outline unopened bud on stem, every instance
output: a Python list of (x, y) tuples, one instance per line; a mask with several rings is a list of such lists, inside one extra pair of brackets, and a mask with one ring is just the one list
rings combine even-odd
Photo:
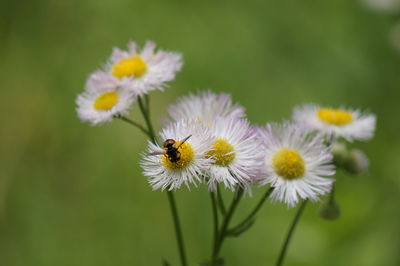
[(369, 165), (369, 161), (367, 157), (361, 150), (357, 149), (348, 149), (345, 144), (341, 143), (335, 143), (332, 149), (332, 153), (334, 156), (334, 162), (337, 167), (343, 169), (349, 173), (355, 175), (359, 175), (367, 171)]

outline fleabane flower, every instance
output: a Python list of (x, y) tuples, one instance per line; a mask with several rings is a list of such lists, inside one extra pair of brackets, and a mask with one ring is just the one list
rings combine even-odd
[[(171, 124), (160, 132), (161, 139), (165, 140), (164, 148), (150, 142), (148, 146), (147, 153), (143, 154), (143, 158), (141, 162), (144, 176), (148, 177), (149, 182), (154, 190), (161, 189), (166, 189), (171, 190), (180, 188), (183, 183), (189, 188), (189, 184), (195, 185), (199, 182), (203, 182), (205, 170), (208, 169), (213, 160), (206, 156), (213, 141), (209, 129), (196, 121), (182, 120)], [(173, 144), (169, 153), (167, 147), (168, 143)]]
[(329, 138), (335, 138), (342, 137), (349, 141), (356, 140), (367, 140), (373, 137), (376, 123), (376, 117), (372, 114), (362, 114), (359, 110), (345, 109), (343, 108), (337, 109), (326, 107), (322, 107), (315, 105), (306, 105), (295, 108), (293, 115), (293, 119), (298, 125), (311, 130), (316, 130)]
[(178, 121), (182, 119), (197, 119), (209, 126), (215, 117), (225, 117), (240, 118), (245, 117), (245, 111), (244, 107), (233, 103), (230, 94), (222, 93), (217, 94), (209, 90), (200, 92), (197, 94), (192, 94), (179, 98), (176, 103), (169, 106), (168, 111), (169, 116), (165, 121), (166, 125), (169, 122)]
[(239, 119), (232, 117), (225, 118), (219, 117), (214, 120), (210, 129), (214, 141), (206, 155), (214, 160), (208, 171), (209, 173), (209, 178), (208, 182), (210, 190), (215, 191), (217, 183), (223, 183), (228, 188), (233, 191), (237, 185), (241, 187), (246, 191), (249, 191), (251, 185), (259, 172), (260, 164), (262, 160), (259, 150), (259, 144), (256, 139), (256, 137), (247, 120), (243, 119)]
[(153, 90), (163, 90), (166, 85), (165, 83), (174, 79), (176, 72), (180, 70), (182, 66), (182, 58), (181, 53), (158, 50), (160, 51), (155, 51), (156, 43), (147, 40), (142, 50), (138, 48), (136, 42), (129, 42), (127, 52), (115, 47), (107, 64), (104, 71), (119, 81), (122, 86), (126, 87), (130, 90), (137, 96), (141, 96)]
[(110, 122), (114, 116), (123, 115), (127, 113), (130, 106), (134, 99), (133, 94), (125, 88), (119, 87), (119, 84), (110, 76), (102, 72), (96, 72), (90, 76), (87, 82), (85, 91), (78, 96), (76, 101), (77, 105), (77, 113), (81, 121), (88, 122), (94, 125), (106, 122)]
[(310, 134), (305, 130), (294, 125), (286, 123), (282, 124), (268, 124), (264, 129), (259, 132), (263, 140), (264, 158), (264, 164), (262, 170), (264, 174), (260, 181), (260, 185), (270, 184), (274, 189), (271, 195), (271, 199), (286, 203), (289, 207), (293, 207), (298, 202), (300, 198), (315, 201), (318, 199), (318, 195), (324, 194), (330, 191), (334, 180), (324, 176), (332, 176), (335, 172), (332, 162), (333, 157), (330, 152), (330, 148), (324, 145), (324, 138), (320, 135)]

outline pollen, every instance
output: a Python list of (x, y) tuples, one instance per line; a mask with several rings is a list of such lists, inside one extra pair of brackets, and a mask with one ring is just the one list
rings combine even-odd
[(97, 98), (94, 103), (94, 109), (99, 110), (104, 110), (102, 111), (110, 110), (118, 101), (118, 94), (114, 91), (110, 92), (108, 92), (104, 93), (97, 97)]
[(296, 151), (288, 148), (284, 148), (277, 152), (276, 152), (272, 159), (273, 167), (277, 174), (282, 177), (289, 180), (295, 179), (299, 178), (303, 176), (305, 172), (305, 164), (303, 159), (301, 155)]
[[(192, 148), (190, 144), (187, 141), (178, 148), (179, 156), (179, 160), (175, 162), (171, 162), (167, 155), (162, 155), (162, 161), (163, 165), (167, 168), (177, 170), (175, 169), (180, 169), (185, 167), (191, 163), (194, 157), (194, 153)], [(174, 146), (179, 146), (179, 142), (178, 142), (174, 144), (176, 145)]]
[(216, 139), (216, 142), (212, 145), (212, 149), (207, 153), (208, 157), (212, 157), (214, 160), (214, 164), (221, 166), (228, 166), (234, 159), (236, 155), (234, 151), (234, 147), (224, 139)]
[(337, 109), (332, 109), (324, 108), (326, 109), (322, 109), (318, 110), (317, 114), (319, 118), (320, 119), (324, 122), (330, 124), (341, 126), (345, 125), (349, 123), (353, 120), (353, 115), (349, 112), (344, 111)]
[(137, 77), (141, 77), (147, 70), (147, 66), (145, 62), (143, 60), (140, 55), (137, 55), (132, 57), (123, 59), (121, 60), (117, 63), (113, 65), (113, 72), (112, 70), (113, 75), (119, 78), (127, 77), (132, 76)]

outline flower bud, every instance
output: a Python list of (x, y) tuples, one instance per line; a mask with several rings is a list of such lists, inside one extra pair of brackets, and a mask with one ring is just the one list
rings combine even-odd
[(334, 157), (334, 163), (337, 167), (341, 167), (346, 164), (346, 162), (348, 159), (348, 150), (345, 144), (338, 142), (337, 142), (332, 145), (332, 149), (331, 151)]
[(340, 208), (336, 201), (332, 200), (333, 201), (329, 200), (322, 205), (319, 211), (319, 213), (320, 217), (326, 220), (335, 220), (339, 218), (340, 216)]
[(355, 175), (359, 175), (366, 172), (368, 170), (369, 162), (368, 158), (367, 157), (362, 151), (357, 149), (354, 149), (349, 152), (349, 160), (348, 165), (346, 169), (349, 173), (351, 173)]
[(357, 149), (348, 149), (345, 144), (341, 143), (335, 143), (332, 148), (332, 153), (334, 157), (334, 164), (339, 168), (343, 169), (349, 173), (355, 175), (359, 175), (368, 171), (369, 161), (367, 157), (361, 150)]

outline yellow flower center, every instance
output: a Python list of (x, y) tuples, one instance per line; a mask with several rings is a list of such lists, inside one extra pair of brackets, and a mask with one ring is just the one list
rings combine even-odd
[(108, 92), (104, 93), (97, 97), (97, 98), (94, 103), (94, 109), (99, 110), (108, 110), (112, 108), (118, 101), (118, 94), (114, 91), (110, 92)]
[(207, 156), (209, 157), (213, 157), (214, 161), (214, 164), (221, 166), (228, 166), (234, 159), (236, 155), (234, 151), (234, 147), (224, 139), (216, 139), (216, 143), (212, 145), (212, 150), (208, 151)]
[[(192, 148), (190, 144), (187, 142), (183, 143), (178, 149), (178, 153), (177, 155), (179, 159), (175, 162), (171, 161), (167, 154), (163, 155), (162, 156), (162, 161), (163, 165), (167, 168), (174, 169), (180, 169), (185, 167), (191, 163), (194, 157), (194, 153)], [(174, 145), (175, 147), (179, 146), (180, 142), (176, 142)]]
[(123, 59), (119, 61), (119, 62), (113, 65), (113, 72), (112, 70), (113, 75), (119, 77), (117, 78), (121, 78), (131, 76), (139, 77), (143, 75), (147, 70), (147, 66), (145, 62), (143, 60), (140, 55), (139, 55)]
[(353, 119), (353, 115), (349, 112), (344, 111), (337, 109), (331, 109), (325, 108), (317, 111), (317, 114), (319, 118), (320, 119), (326, 123), (335, 125), (340, 126), (346, 125), (346, 124), (350, 123)]
[(300, 154), (296, 151), (288, 148), (284, 148), (277, 152), (276, 152), (272, 159), (274, 169), (278, 175), (286, 179), (295, 179), (299, 178), (303, 176), (305, 172), (305, 164), (303, 159)]

